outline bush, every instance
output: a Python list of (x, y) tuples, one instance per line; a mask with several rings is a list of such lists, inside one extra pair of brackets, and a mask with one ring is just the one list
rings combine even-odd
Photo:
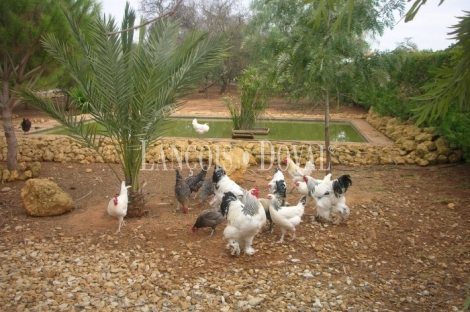
[(86, 98), (84, 91), (80, 88), (76, 87), (69, 91), (69, 94), (72, 99), (76, 104), (78, 109), (79, 109), (82, 114), (88, 114), (91, 112), (91, 108), (90, 103)]
[(470, 161), (470, 111), (461, 112), (456, 109), (452, 110), (454, 111), (449, 112), (446, 116), (442, 118), (440, 125), (438, 127), (438, 134), (442, 135), (448, 142), (457, 146), (461, 148), (463, 152), (463, 157), (468, 161)]
[[(435, 70), (443, 66), (449, 66), (451, 62), (454, 51), (425, 52), (405, 52), (401, 50), (396, 50), (386, 53), (379, 53), (367, 61), (363, 65), (367, 70), (367, 76), (373, 77), (373, 80), (380, 81), (379, 86), (371, 87), (368, 83), (358, 87), (358, 104), (367, 108), (373, 106), (379, 114), (385, 114), (402, 119), (407, 119), (414, 116), (412, 110), (422, 104), (421, 103), (410, 99), (424, 93), (423, 86), (428, 83), (432, 82), (435, 76)], [(386, 79), (384, 79), (384, 71), (387, 75)]]
[(237, 87), (240, 92), (240, 101), (238, 102), (232, 97), (224, 97), (223, 100), (226, 104), (229, 110), (233, 124), (234, 130), (245, 130), (254, 128), (257, 118), (264, 112), (268, 105), (269, 94), (265, 78), (257, 73), (256, 69), (251, 68), (246, 70), (245, 70), (241, 78)]

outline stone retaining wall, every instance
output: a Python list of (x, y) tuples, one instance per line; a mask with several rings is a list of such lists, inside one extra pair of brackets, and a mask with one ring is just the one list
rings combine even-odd
[[(394, 118), (377, 116), (371, 109), (366, 119), (373, 126), (395, 142), (394, 146), (375, 146), (365, 143), (355, 143), (351, 144), (335, 143), (332, 148), (333, 156), (332, 160), (334, 164), (340, 163), (346, 165), (413, 164), (423, 166), (446, 163), (453, 163), (462, 161), (462, 152), (449, 144), (441, 137), (436, 136), (432, 128), (421, 129), (409, 124), (400, 123)], [(275, 164), (287, 154), (301, 164), (313, 159), (318, 169), (322, 164), (325, 156), (324, 145), (318, 142), (282, 142), (226, 140), (202, 141), (195, 139), (172, 139), (159, 140), (145, 147), (145, 160), (147, 164), (145, 168), (150, 168), (152, 163), (159, 164), (167, 162), (174, 162), (189, 163), (210, 160), (212, 164), (224, 153), (238, 148), (243, 150), (244, 161), (253, 164), (264, 162), (267, 168), (271, 163)], [(67, 137), (59, 136), (30, 137), (22, 136), (18, 138), (19, 162), (52, 161), (61, 162), (96, 163), (110, 162), (117, 163), (119, 158), (112, 145), (110, 140), (105, 141), (101, 157), (90, 149), (82, 146)], [(0, 138), (0, 160), (6, 161), (7, 152), (5, 138)]]
[(371, 107), (366, 119), (372, 126), (395, 142), (395, 144), (400, 150), (399, 154), (410, 164), (416, 164), (422, 166), (447, 163), (455, 163), (463, 161), (462, 155), (462, 151), (447, 142), (444, 138), (437, 135), (435, 129), (430, 127), (426, 128), (419, 128), (415, 126), (410, 122), (406, 123), (401, 123), (395, 118), (384, 116), (379, 116)]

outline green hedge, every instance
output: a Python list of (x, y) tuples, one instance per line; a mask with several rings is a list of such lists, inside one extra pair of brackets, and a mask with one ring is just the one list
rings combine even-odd
[[(358, 104), (365, 107), (373, 107), (378, 114), (396, 117), (402, 120), (407, 120), (415, 116), (413, 109), (423, 104), (423, 102), (410, 99), (424, 93), (423, 86), (433, 81), (435, 70), (443, 66), (454, 67), (452, 56), (456, 53), (454, 49), (444, 51), (432, 52), (428, 51), (418, 52), (406, 52), (399, 50), (375, 55), (370, 61), (377, 68), (385, 69), (389, 76), (388, 81), (376, 87), (364, 86), (358, 93), (360, 94)], [(442, 135), (446, 140), (462, 149), (466, 160), (470, 162), (470, 111), (460, 111), (456, 108), (439, 120), (431, 124), (423, 124), (423, 126), (435, 126), (438, 130), (438, 134)]]

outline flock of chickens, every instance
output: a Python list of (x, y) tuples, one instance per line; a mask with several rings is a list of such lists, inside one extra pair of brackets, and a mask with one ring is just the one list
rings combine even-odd
[[(227, 222), (223, 234), (228, 243), (227, 248), (231, 250), (231, 255), (239, 255), (243, 246), (244, 253), (251, 256), (256, 252), (252, 245), (254, 238), (268, 222), (270, 233), (273, 229), (274, 224), (281, 229), (282, 233), (278, 243), (283, 243), (286, 232), (290, 230), (294, 241), (296, 228), (301, 223), (308, 197), (313, 198), (316, 203), (316, 219), (321, 222), (328, 221), (333, 221), (333, 217), (340, 217), (334, 222), (342, 222), (350, 215), (350, 210), (346, 203), (345, 193), (353, 183), (349, 175), (343, 175), (336, 179), (331, 180), (331, 174), (327, 174), (322, 180), (316, 179), (310, 176), (316, 166), (311, 162), (307, 162), (304, 168), (299, 167), (294, 161), (287, 157), (283, 161), (287, 172), (293, 180), (294, 187), (302, 196), (294, 206), (286, 202), (287, 186), (283, 172), (278, 168), (274, 169), (274, 174), (268, 185), (268, 193), (265, 198), (259, 198), (259, 188), (255, 187), (249, 190), (244, 189), (230, 178), (222, 167), (215, 165), (211, 178), (205, 178), (209, 168), (205, 165), (199, 173), (183, 178), (180, 172), (176, 170), (176, 180), (174, 191), (178, 204), (176, 210), (188, 214), (191, 195), (195, 193), (194, 198), (198, 197), (199, 206), (213, 194), (210, 204), (212, 207), (201, 212), (191, 229), (195, 233), (201, 228), (211, 228), (211, 237), (218, 225)], [(115, 196), (108, 204), (108, 213), (119, 219), (119, 233), (127, 208), (127, 187), (123, 181), (120, 194)]]

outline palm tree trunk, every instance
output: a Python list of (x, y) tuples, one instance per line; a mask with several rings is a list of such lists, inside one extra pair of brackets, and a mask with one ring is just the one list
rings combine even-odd
[(145, 198), (145, 194), (142, 193), (142, 191), (136, 190), (138, 191), (132, 190), (129, 193), (129, 201), (127, 213), (127, 217), (132, 218), (137, 217), (141, 217), (145, 215), (149, 212), (148, 210), (144, 210), (147, 200)]

